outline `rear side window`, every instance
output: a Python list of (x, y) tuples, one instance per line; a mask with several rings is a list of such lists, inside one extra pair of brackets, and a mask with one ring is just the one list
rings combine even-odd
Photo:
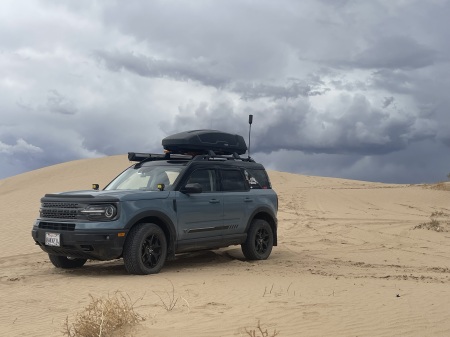
[(247, 191), (248, 189), (244, 176), (240, 170), (221, 170), (221, 179), (222, 187), (223, 191)]
[(265, 170), (255, 169), (245, 169), (244, 172), (251, 189), (270, 189), (271, 187), (269, 179), (267, 174)]

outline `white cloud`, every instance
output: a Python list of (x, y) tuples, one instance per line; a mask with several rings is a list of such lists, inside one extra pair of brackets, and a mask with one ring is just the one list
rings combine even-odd
[(0, 153), (2, 153), (8, 155), (13, 155), (17, 154), (22, 155), (31, 154), (42, 153), (43, 151), (41, 148), (28, 143), (24, 140), (20, 138), (15, 142), (17, 143), (12, 145), (6, 144), (0, 141)]

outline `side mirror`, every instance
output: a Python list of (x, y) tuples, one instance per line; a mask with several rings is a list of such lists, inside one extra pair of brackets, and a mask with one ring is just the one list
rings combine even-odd
[(180, 190), (182, 193), (189, 194), (198, 193), (202, 193), (202, 188), (200, 184), (196, 183), (191, 183), (193, 184), (187, 184)]
[(92, 189), (95, 190), (99, 190), (99, 184), (92, 184)]

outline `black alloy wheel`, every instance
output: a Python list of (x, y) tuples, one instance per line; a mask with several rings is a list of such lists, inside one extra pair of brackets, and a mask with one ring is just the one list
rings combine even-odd
[(250, 260), (263, 260), (268, 258), (271, 253), (273, 246), (274, 238), (272, 229), (268, 222), (262, 219), (254, 219), (251, 224), (248, 232), (246, 241), (241, 245), (243, 253), (246, 258)]
[(164, 265), (167, 254), (167, 240), (163, 231), (158, 225), (150, 223), (145, 223), (134, 226), (129, 232), (124, 246), (123, 257), (126, 269), (129, 273), (141, 275), (152, 274), (158, 273)]
[(141, 259), (143, 264), (148, 268), (155, 268), (158, 264), (161, 258), (162, 254), (162, 245), (160, 236), (156, 234), (152, 234), (145, 239), (142, 245), (141, 250)]

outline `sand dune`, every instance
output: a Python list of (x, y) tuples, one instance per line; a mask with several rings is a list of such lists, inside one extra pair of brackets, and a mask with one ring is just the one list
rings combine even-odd
[[(117, 291), (124, 291), (136, 302), (135, 310), (147, 319), (126, 335), (138, 336), (248, 336), (244, 329), (254, 329), (259, 322), (268, 332), (279, 331), (278, 336), (450, 336), (450, 187), (442, 183), (438, 189), (423, 185), (394, 185), (270, 172), (272, 183), (279, 196), (279, 244), (267, 261), (249, 262), (244, 260), (239, 247), (181, 255), (166, 264), (160, 274), (148, 276), (127, 275), (121, 261), (103, 262), (88, 262), (84, 268), (70, 271), (55, 269), (48, 261), (46, 254), (35, 246), (30, 234), (32, 224), (38, 213), (40, 197), (47, 193), (78, 189), (89, 189), (92, 182), (104, 185), (129, 165), (125, 155), (104, 158), (75, 161), (37, 170), (0, 181), (0, 267), (0, 287), (2, 303), (0, 310), (0, 332), (2, 336), (62, 336), (63, 321), (85, 307), (92, 296), (107, 296)], [(172, 311), (165, 310), (162, 300), (169, 301), (172, 293), (177, 301)]]

